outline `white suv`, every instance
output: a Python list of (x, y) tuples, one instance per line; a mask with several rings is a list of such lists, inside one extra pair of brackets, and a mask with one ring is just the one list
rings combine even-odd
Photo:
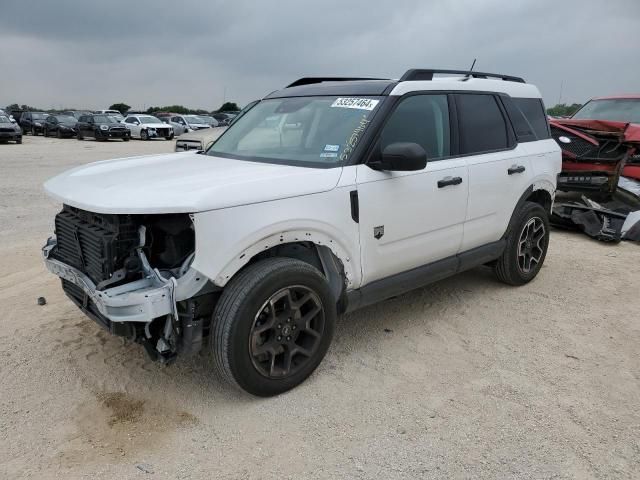
[(399, 80), (324, 78), (301, 79), (265, 98), (230, 127), (205, 153), (188, 152), (113, 160), (79, 167), (47, 181), (45, 189), (65, 205), (55, 219), (55, 235), (42, 249), (47, 267), (62, 279), (63, 291), (90, 317), (112, 332), (139, 341), (153, 358), (166, 362), (199, 351), (207, 341), (212, 364), (232, 383), (257, 396), (275, 395), (298, 385), (318, 366), (328, 349), (338, 314), (372, 304), (479, 265), (492, 266), (501, 282), (522, 286), (538, 275), (549, 243), (549, 214), (561, 165), (560, 149), (551, 137), (539, 90), (516, 77), (474, 72), (410, 70)]

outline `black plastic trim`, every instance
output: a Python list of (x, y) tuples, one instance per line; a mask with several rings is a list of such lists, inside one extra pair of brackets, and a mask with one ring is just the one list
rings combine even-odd
[(375, 80), (388, 80), (388, 79), (368, 77), (303, 77), (293, 82), (284, 88), (289, 88), (306, 85), (316, 84), (324, 82), (347, 82), (352, 81)]
[(427, 285), (451, 276), (455, 274), (487, 263), (501, 257), (507, 242), (504, 238), (495, 242), (428, 264), (375, 281), (366, 285), (359, 289), (347, 292), (347, 311), (353, 311), (364, 307)]
[(355, 223), (359, 223), (359, 201), (358, 192), (357, 190), (354, 190), (350, 191), (350, 196), (351, 216), (352, 218)]

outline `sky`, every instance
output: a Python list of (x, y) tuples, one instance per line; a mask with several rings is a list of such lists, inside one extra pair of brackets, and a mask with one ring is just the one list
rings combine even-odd
[(541, 90), (546, 104), (585, 102), (589, 97), (620, 93), (640, 93), (640, 0), (396, 0), (384, 2), (372, 0), (199, 0), (81, 0), (0, 0), (0, 106), (16, 103), (46, 108), (108, 108), (112, 103), (124, 102), (136, 109), (176, 104), (194, 108), (217, 109), (226, 99), (242, 106), (304, 76), (365, 76), (399, 78), (408, 68), (442, 68), (467, 69), (476, 57), (476, 70), (521, 76)]

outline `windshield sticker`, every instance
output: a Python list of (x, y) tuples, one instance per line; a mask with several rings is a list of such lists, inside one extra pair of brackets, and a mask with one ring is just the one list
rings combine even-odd
[(340, 145), (334, 145), (329, 144), (325, 145), (324, 151), (331, 152), (335, 152), (339, 151)]
[(364, 110), (371, 111), (376, 107), (380, 100), (376, 100), (367, 98), (337, 98), (330, 107), (332, 107), (358, 109)]
[(335, 152), (324, 152), (320, 154), (321, 159), (322, 158), (335, 158), (339, 155)]
[(340, 157), (340, 161), (345, 161), (349, 156), (355, 148), (362, 134), (370, 121), (366, 119), (366, 114), (362, 114), (362, 117), (358, 125), (351, 134), (346, 141), (345, 147)]

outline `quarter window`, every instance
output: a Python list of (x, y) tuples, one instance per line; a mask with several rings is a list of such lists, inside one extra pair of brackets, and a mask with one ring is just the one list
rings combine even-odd
[(420, 144), (427, 153), (427, 159), (432, 160), (450, 156), (450, 132), (448, 104), (446, 95), (424, 95), (409, 96), (401, 102), (392, 114), (383, 129), (380, 139), (380, 153), (388, 145), (399, 142), (408, 142)]
[(545, 113), (541, 99), (537, 98), (513, 98), (513, 101), (523, 114), (531, 125), (538, 139), (545, 139), (550, 138), (550, 133), (546, 113)]
[(501, 110), (494, 96), (486, 94), (462, 94), (457, 96), (456, 102), (459, 119), (461, 153), (466, 154), (482, 153), (507, 149), (509, 145), (508, 138), (507, 126)]

